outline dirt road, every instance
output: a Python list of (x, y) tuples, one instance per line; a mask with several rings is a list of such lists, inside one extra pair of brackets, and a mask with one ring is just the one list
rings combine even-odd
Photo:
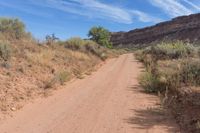
[(116, 59), (112, 59), (108, 61), (96, 72), (91, 75), (68, 84), (64, 89), (56, 91), (54, 95), (44, 99), (39, 99), (34, 102), (27, 105), (21, 110), (16, 112), (12, 117), (0, 122), (0, 133), (171, 133), (178, 132), (175, 124), (171, 117), (160, 110), (158, 105), (159, 101), (158, 97), (144, 93), (138, 85), (137, 76), (140, 74), (141, 66), (134, 58), (132, 54), (125, 54)]

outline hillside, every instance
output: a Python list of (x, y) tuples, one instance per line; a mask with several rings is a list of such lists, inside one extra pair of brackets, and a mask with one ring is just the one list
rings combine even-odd
[(148, 27), (141, 29), (137, 29), (126, 32), (118, 32), (112, 33), (111, 41), (113, 42), (113, 45), (120, 45), (120, 44), (128, 46), (127, 45), (145, 44), (150, 43), (155, 41), (170, 40), (183, 40), (193, 42), (199, 41), (200, 39), (200, 12), (199, 14), (195, 14), (187, 16), (183, 16), (175, 18), (170, 21), (163, 22), (150, 27)]
[(29, 101), (38, 97), (48, 96), (52, 90), (57, 89), (73, 78), (83, 78), (83, 74), (90, 74), (95, 68), (95, 66), (106, 60), (106, 58), (117, 55), (113, 53), (113, 51), (99, 45), (93, 41), (89, 40), (83, 40), (80, 38), (76, 37), (63, 41), (56, 40), (54, 35), (46, 37), (46, 40), (43, 42), (39, 42), (32, 37), (30, 33), (26, 32), (25, 25), (19, 19), (0, 18), (0, 87), (1, 85), (0, 96), (1, 101), (0, 104), (0, 119), (2, 118), (2, 114), (6, 114), (10, 112), (22, 108), (25, 103)]

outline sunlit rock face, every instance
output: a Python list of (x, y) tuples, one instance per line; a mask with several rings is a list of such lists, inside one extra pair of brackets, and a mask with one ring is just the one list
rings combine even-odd
[(118, 32), (112, 33), (111, 42), (112, 40), (113, 45), (132, 46), (141, 45), (141, 46), (145, 44), (147, 45), (152, 42), (156, 41), (169, 40), (180, 40), (194, 42), (200, 41), (200, 13), (196, 14), (195, 14), (187, 16), (183, 16), (175, 18), (170, 21), (162, 22), (150, 27), (147, 27), (142, 29), (138, 29), (132, 30), (128, 32)]

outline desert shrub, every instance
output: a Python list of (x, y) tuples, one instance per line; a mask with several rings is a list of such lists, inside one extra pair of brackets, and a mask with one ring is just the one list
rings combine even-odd
[(188, 60), (183, 62), (179, 73), (180, 73), (181, 79), (182, 82), (187, 85), (195, 85), (199, 86), (200, 84), (200, 60), (198, 59), (194, 60)]
[(67, 80), (68, 82), (69, 78), (70, 74), (68, 72), (64, 71), (63, 71), (59, 73), (58, 72), (57, 78), (61, 85), (63, 85)]
[(180, 60), (169, 60), (159, 61), (158, 64), (157, 68), (157, 72), (160, 76), (163, 82), (164, 80), (165, 82), (165, 84), (162, 84), (167, 88), (172, 90), (176, 90), (176, 89), (181, 87), (182, 83), (181, 82), (181, 77), (179, 71), (180, 71), (182, 59), (178, 59)]
[[(188, 63), (180, 63), (184, 61), (182, 57), (190, 57), (193, 53), (194, 48), (193, 47), (189, 45), (185, 45), (184, 43), (180, 42), (176, 42), (174, 43), (166, 43), (153, 46), (147, 48), (142, 50), (137, 51), (135, 55), (136, 55), (137, 59), (144, 63), (144, 65), (147, 71), (147, 73), (143, 74), (142, 78), (140, 78), (141, 84), (144, 88), (146, 90), (148, 90), (148, 92), (153, 92), (162, 91), (166, 89), (166, 88), (169, 89), (173, 90), (179, 88), (184, 84), (187, 83), (191, 83), (191, 81), (196, 82), (195, 80), (198, 80), (197, 75), (200, 74), (197, 69), (198, 67), (197, 63), (190, 63), (186, 65)], [(164, 62), (168, 64), (168, 65), (164, 67), (159, 65), (159, 60), (163, 60)], [(166, 58), (167, 59), (181, 59), (175, 61), (167, 62)]]
[(63, 44), (64, 43), (59, 43), (60, 45), (64, 45), (66, 49), (67, 48), (70, 49), (75, 51), (75, 50), (89, 54), (90, 53), (102, 59), (103, 60), (104, 60), (108, 57), (106, 51), (106, 49), (104, 47), (100, 46), (95, 42), (91, 40), (84, 40), (78, 37), (72, 37), (74, 38), (69, 38), (71, 39), (67, 40), (67, 42)]
[(94, 41), (86, 40), (84, 46), (86, 50), (95, 55), (99, 57), (103, 60), (107, 59), (108, 58), (107, 54), (107, 50), (104, 48), (100, 46), (95, 42)]
[(103, 53), (100, 54), (100, 58), (104, 61), (108, 58), (107, 54), (103, 52)]
[(9, 60), (11, 56), (11, 46), (10, 48), (9, 44), (3, 43), (1, 41), (0, 46), (0, 57), (5, 61)]
[(52, 63), (50, 63), (52, 60), (56, 55), (56, 51), (52, 49), (41, 49), (41, 51), (39, 52), (26, 52), (26, 56), (27, 60), (31, 62), (32, 63), (43, 66), (48, 66)]
[(169, 73), (163, 76), (160, 76), (163, 78), (160, 78), (160, 82), (161, 80), (163, 84), (161, 84), (163, 88), (169, 89), (171, 92), (175, 92), (177, 89), (181, 88), (182, 84), (180, 78), (181, 78), (179, 74), (177, 73)]
[(57, 77), (56, 79), (55, 77), (45, 82), (44, 83), (44, 89), (48, 89), (53, 87), (57, 82)]
[[(163, 92), (167, 89), (173, 90), (174, 91), (182, 86), (181, 78), (180, 71), (178, 71), (178, 69), (171, 71), (170, 68), (169, 68), (165, 69), (164, 68), (164, 72), (159, 71), (158, 68), (159, 70), (158, 66), (154, 65), (153, 66), (149, 66), (149, 67), (146, 72), (141, 75), (139, 79), (140, 83), (144, 89), (148, 92)], [(175, 68), (171, 68), (172, 69), (174, 69)], [(160, 69), (162, 69), (161, 67)]]
[(136, 58), (136, 59), (140, 61), (140, 62), (144, 62), (145, 56), (143, 52), (145, 51), (142, 50), (137, 50), (137, 52), (136, 50), (134, 54)]
[(76, 59), (74, 60), (81, 61), (86, 61), (90, 60), (90, 58), (88, 54), (78, 51), (67, 51), (70, 56), (71, 60)]
[(162, 79), (155, 75), (150, 72), (146, 72), (144, 73), (139, 77), (139, 81), (141, 85), (145, 90), (147, 92), (152, 93), (157, 92), (161, 92), (165, 90), (166, 88), (165, 82), (162, 81)]
[(83, 50), (83, 45), (85, 44), (84, 40), (80, 39), (82, 38), (77, 37), (73, 37), (73, 38), (68, 39), (66, 43), (65, 44), (65, 48), (68, 48), (72, 50)]
[(163, 43), (153, 46), (149, 47), (144, 50), (144, 54), (150, 54), (154, 56), (154, 58), (161, 59), (176, 59), (184, 57), (191, 56), (193, 52), (194, 48), (193, 49), (192, 45), (187, 44), (187, 45), (180, 41), (176, 41), (178, 42), (167, 43)]
[(0, 32), (5, 36), (7, 37), (5, 38), (14, 39), (19, 39), (25, 36), (26, 32), (25, 31), (25, 26), (19, 19), (5, 18), (0, 18)]
[(69, 39), (65, 42), (67, 43), (64, 43), (65, 47), (73, 50), (82, 50), (82, 51), (86, 50), (92, 52), (96, 53), (95, 52), (95, 50), (101, 47), (95, 42), (90, 40), (84, 40), (79, 37), (73, 37)]
[(94, 54), (97, 54), (98, 53), (98, 49), (100, 49), (100, 45), (99, 47), (98, 44), (93, 41), (87, 40), (86, 40), (84, 44), (84, 46), (86, 49), (88, 51)]
[(45, 37), (46, 43), (47, 45), (51, 45), (60, 39), (54, 35), (56, 34), (50, 34), (52, 35), (48, 35)]
[(187, 60), (183, 60), (164, 62), (168, 65), (164, 66), (157, 66), (156, 72), (155, 73), (151, 73), (153, 76), (157, 78), (160, 83), (159, 83), (158, 90), (160, 90), (159, 88), (167, 88), (172, 91), (176, 91), (176, 90), (185, 86), (199, 86), (200, 84), (200, 60), (196, 59), (189, 59), (191, 60), (185, 59)]
[(147, 71), (155, 74), (155, 72), (157, 68), (157, 60), (158, 62), (157, 58), (155, 58), (150, 54), (146, 54), (144, 50), (140, 50), (136, 52), (135, 53), (136, 59), (142, 62), (144, 65)]
[(60, 83), (62, 85), (67, 81), (70, 79), (70, 73), (69, 73), (65, 71), (60, 71), (62, 72), (57, 73), (52, 79), (48, 80), (44, 83), (44, 88), (46, 89), (53, 88), (51, 87), (55, 86), (55, 84)]
[[(186, 129), (193, 126), (193, 129), (199, 128), (199, 124), (198, 117), (194, 119), (194, 114), (200, 115), (197, 113), (199, 110), (199, 97), (200, 75), (200, 50), (198, 47), (194, 47), (190, 45), (186, 45), (181, 42), (173, 43), (161, 45), (161, 44), (150, 47), (146, 49), (140, 51), (136, 53), (136, 57), (145, 64), (146, 69), (147, 67), (147, 72), (143, 74), (140, 78), (140, 83), (144, 89), (148, 92), (164, 92), (159, 94), (164, 97), (162, 100), (163, 105), (169, 108), (170, 107), (172, 112), (174, 113), (180, 124), (183, 128), (186, 127)], [(151, 71), (153, 67), (155, 71)], [(156, 64), (153, 62), (156, 61)]]

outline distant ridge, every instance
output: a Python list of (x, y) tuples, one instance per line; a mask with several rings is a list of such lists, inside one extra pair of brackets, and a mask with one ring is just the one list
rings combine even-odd
[(137, 29), (126, 32), (113, 32), (111, 38), (113, 45), (126, 45), (130, 46), (138, 44), (148, 44), (155, 41), (170, 40), (181, 40), (193, 42), (200, 41), (200, 13), (196, 14), (194, 14), (187, 16), (185, 16), (177, 17), (169, 21), (159, 23), (153, 26), (148, 27), (140, 29)]

